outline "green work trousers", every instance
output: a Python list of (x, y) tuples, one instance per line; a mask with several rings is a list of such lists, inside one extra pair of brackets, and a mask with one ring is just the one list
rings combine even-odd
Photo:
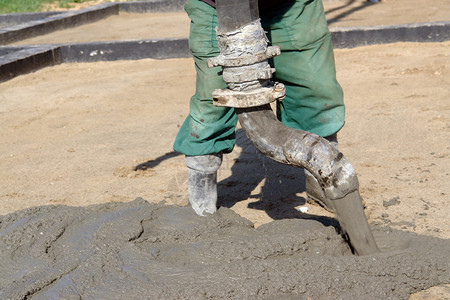
[[(273, 79), (286, 85), (286, 96), (283, 101), (277, 103), (277, 118), (288, 127), (311, 132), (324, 137), (334, 134), (343, 127), (345, 113), (342, 90), (336, 79), (335, 64), (330, 34), (321, 0), (299, 0), (295, 1), (287, 1), (281, 5), (260, 14), (263, 27), (271, 44), (279, 46), (282, 54), (268, 61), (276, 70)], [(235, 143), (235, 129), (238, 119), (233, 108), (217, 107), (213, 105), (212, 90), (227, 88), (220, 74), (221, 67), (207, 68), (206, 59), (219, 55), (216, 37), (217, 17), (215, 9), (199, 0), (186, 0), (185, 9), (191, 19), (189, 45), (193, 55), (196, 71), (196, 90), (190, 101), (190, 112), (180, 129), (174, 144), (174, 150), (187, 155), (204, 155), (222, 152), (228, 153), (232, 151)]]

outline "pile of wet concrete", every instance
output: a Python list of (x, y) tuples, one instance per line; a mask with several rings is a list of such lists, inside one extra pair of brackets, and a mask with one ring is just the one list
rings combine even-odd
[(411, 293), (450, 281), (450, 241), (384, 228), (375, 228), (374, 233), (383, 253), (362, 257), (354, 256), (336, 227), (337, 222), (323, 222), (323, 218), (277, 220), (255, 229), (251, 222), (226, 208), (220, 208), (217, 214), (206, 217), (198, 217), (191, 208), (148, 203), (140, 198), (128, 203), (112, 203), (83, 207), (53, 206), (34, 207), (0, 217), (0, 299), (122, 299), (255, 298), (278, 299), (282, 297), (301, 299), (313, 298), (350, 299), (407, 299)]

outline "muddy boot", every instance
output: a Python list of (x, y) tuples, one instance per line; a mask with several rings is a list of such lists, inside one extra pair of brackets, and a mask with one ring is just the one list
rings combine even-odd
[[(306, 201), (311, 204), (318, 204), (329, 212), (333, 212), (332, 206), (328, 199), (326, 198), (324, 193), (317, 180), (309, 171), (305, 169), (306, 185), (306, 191), (307, 197)], [(325, 137), (333, 146), (337, 147), (337, 134), (330, 135), (332, 136)]]
[(211, 214), (215, 213), (217, 209), (216, 205), (217, 201), (217, 172), (222, 162), (222, 153), (216, 154), (196, 156), (186, 156), (186, 163), (188, 170), (188, 198), (191, 205), (195, 212), (200, 216), (205, 216), (205, 214)]

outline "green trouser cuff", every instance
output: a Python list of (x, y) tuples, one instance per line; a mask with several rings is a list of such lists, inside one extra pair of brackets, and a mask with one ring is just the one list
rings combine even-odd
[(237, 116), (232, 108), (214, 106), (211, 94), (215, 88), (226, 88), (226, 84), (217, 73), (222, 69), (218, 68), (208, 68), (206, 65), (206, 58), (194, 57), (197, 71), (197, 92), (191, 97), (190, 104), (190, 113), (182, 125), (179, 131), (174, 144), (174, 150), (184, 154), (193, 156), (224, 152), (228, 153), (233, 150), (235, 143), (235, 129), (237, 122)]

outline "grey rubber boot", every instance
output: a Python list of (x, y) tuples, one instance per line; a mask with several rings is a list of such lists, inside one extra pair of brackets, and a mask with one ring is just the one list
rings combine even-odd
[(205, 214), (212, 214), (216, 212), (217, 208), (216, 204), (217, 202), (217, 172), (222, 162), (222, 153), (215, 154), (196, 156), (186, 156), (186, 164), (188, 171), (188, 200), (195, 212), (200, 216), (205, 216)]
[[(326, 198), (324, 193), (317, 180), (309, 171), (305, 169), (306, 185), (307, 202), (311, 204), (318, 204), (328, 211), (333, 212), (332, 206), (329, 199)], [(332, 136), (325, 137), (331, 144), (337, 148), (338, 143), (337, 140), (337, 134), (330, 135)]]

